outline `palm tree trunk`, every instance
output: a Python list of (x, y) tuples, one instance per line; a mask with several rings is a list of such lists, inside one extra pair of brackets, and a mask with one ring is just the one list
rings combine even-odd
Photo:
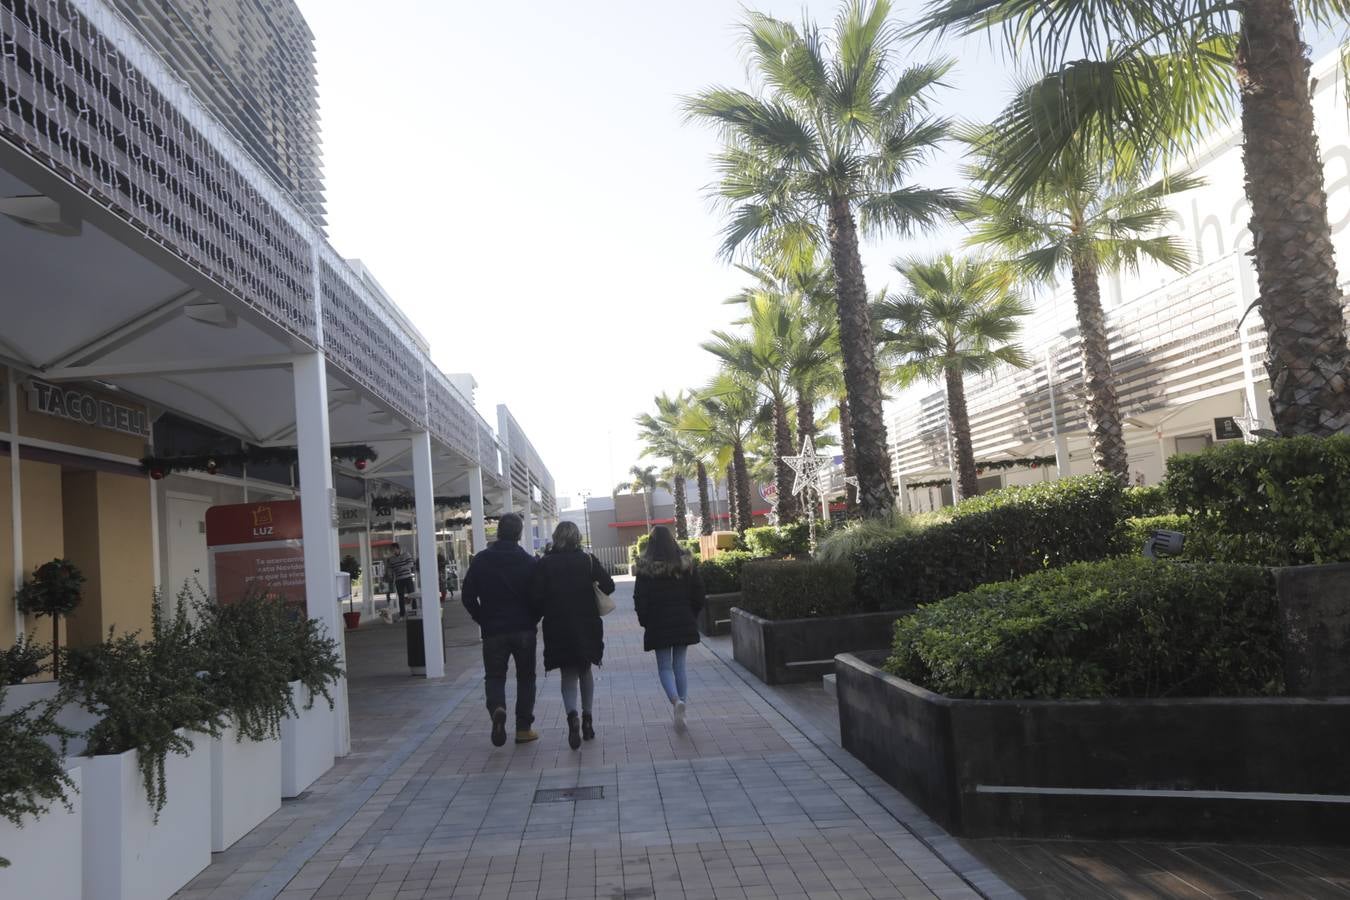
[(1246, 194), (1252, 209), (1250, 220), (1260, 296), (1260, 312), (1268, 334), (1267, 370), (1271, 386), (1271, 405), (1277, 430), (1283, 437), (1304, 434), (1325, 435), (1350, 431), (1350, 361), (1327, 211), (1327, 198), (1309, 89), (1309, 67), (1292, 0), (1246, 0), (1236, 59), (1240, 95)]
[(731, 529), (738, 532), (743, 531), (743, 527), (740, 520), (736, 488), (737, 476), (734, 462), (729, 462), (726, 467), (726, 475), (728, 502), (728, 516)]
[(736, 500), (738, 512), (738, 530), (742, 532), (753, 525), (753, 512), (750, 496), (750, 483), (744, 450), (742, 445), (738, 442), (733, 449), (733, 466), (736, 483)]
[(702, 535), (711, 535), (713, 531), (713, 516), (709, 494), (709, 481), (706, 466), (702, 461), (697, 461), (697, 477), (700, 512), (700, 531)]
[[(846, 478), (856, 476), (855, 451), (853, 437), (851, 413), (847, 397), (841, 397), (838, 406), (839, 412), (840, 436), (842, 448), (844, 471)], [(846, 514), (852, 516), (856, 510), (858, 505), (858, 492), (854, 485), (848, 484), (846, 494)]]
[(675, 530), (677, 539), (682, 540), (688, 540), (686, 495), (685, 478), (681, 475), (675, 475), (674, 482)]
[(836, 278), (841, 351), (843, 359), (844, 378), (853, 419), (855, 458), (862, 512), (867, 518), (887, 515), (895, 503), (890, 483), (892, 476), (874, 343), (855, 221), (846, 199), (832, 199), (829, 214), (829, 235), (832, 262)]
[(775, 475), (777, 493), (775, 508), (778, 524), (786, 524), (797, 519), (797, 504), (791, 491), (794, 483), (794, 472), (782, 458), (793, 454), (786, 404), (783, 400), (775, 400), (773, 404), (774, 419)]
[(973, 450), (970, 424), (962, 374), (959, 370), (948, 368), (945, 373), (947, 393), (949, 425), (952, 433), (956, 459), (957, 482), (955, 486), (958, 500), (979, 495), (978, 477)]
[(1100, 471), (1114, 474), (1127, 484), (1129, 476), (1127, 453), (1112, 371), (1108, 338), (1101, 304), (1098, 273), (1095, 261), (1087, 258), (1074, 258), (1072, 268), (1072, 282), (1078, 322), (1089, 431), (1095, 467)]
[(807, 391), (799, 391), (797, 398), (796, 409), (797, 431), (797, 445), (799, 448), (808, 436), (814, 441), (816, 434), (814, 419), (814, 398)]

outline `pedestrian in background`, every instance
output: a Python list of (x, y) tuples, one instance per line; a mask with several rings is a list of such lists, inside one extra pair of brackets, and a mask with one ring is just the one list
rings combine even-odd
[(634, 604), (638, 619), (644, 630), (644, 650), (655, 653), (659, 680), (672, 706), (673, 724), (678, 731), (684, 731), (688, 693), (686, 659), (688, 645), (701, 643), (696, 620), (705, 600), (705, 591), (691, 555), (678, 544), (668, 528), (657, 525), (651, 532), (646, 548), (635, 564)]
[(563, 521), (554, 530), (551, 550), (536, 566), (532, 593), (536, 612), (543, 619), (544, 661), (546, 671), (561, 669), (561, 689), (567, 716), (569, 746), (576, 751), (584, 740), (594, 739), (593, 710), (594, 685), (592, 667), (601, 665), (604, 651), (603, 627), (595, 593), (596, 585), (607, 595), (615, 591), (614, 581), (595, 557), (582, 549), (580, 532), (575, 523)]
[(401, 546), (395, 543), (387, 560), (394, 581), (399, 603), (399, 618), (406, 618), (407, 609), (406, 607), (407, 599), (416, 589), (413, 577), (414, 561), (411, 556), (403, 553)]
[(534, 614), (530, 593), (535, 559), (519, 545), (524, 523), (519, 515), (507, 513), (499, 519), (496, 541), (473, 557), (464, 579), (461, 602), (481, 631), (485, 679), (485, 696), (492, 723), (491, 741), (496, 746), (504, 746), (506, 739), (505, 683), (509, 661), (514, 658), (517, 684), (515, 711), (515, 743), (520, 744), (535, 741), (539, 735), (531, 729), (536, 692), (536, 657), (538, 616)]

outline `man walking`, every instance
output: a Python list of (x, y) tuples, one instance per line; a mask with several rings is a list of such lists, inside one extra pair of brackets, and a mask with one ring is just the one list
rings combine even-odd
[(461, 600), (466, 610), (481, 629), (485, 679), (486, 704), (492, 720), (491, 742), (500, 748), (506, 741), (505, 683), (509, 659), (514, 658), (517, 684), (515, 743), (522, 744), (537, 740), (539, 735), (531, 729), (536, 689), (536, 647), (538, 618), (531, 610), (529, 590), (535, 559), (519, 545), (524, 523), (520, 516), (508, 513), (499, 520), (496, 541), (474, 556), (463, 580)]
[(413, 560), (411, 556), (403, 554), (401, 547), (395, 542), (387, 562), (394, 580), (399, 604), (400, 618), (406, 618), (406, 599), (415, 589), (413, 577)]

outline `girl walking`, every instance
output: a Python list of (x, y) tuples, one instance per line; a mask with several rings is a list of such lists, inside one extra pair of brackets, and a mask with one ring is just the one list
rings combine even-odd
[(688, 698), (686, 660), (687, 646), (701, 642), (695, 619), (705, 600), (704, 588), (691, 556), (677, 544), (669, 529), (658, 525), (652, 530), (648, 545), (635, 566), (634, 602), (639, 622), (644, 629), (644, 650), (655, 652), (659, 679), (672, 705), (673, 722), (676, 729), (683, 731)]
[(561, 669), (561, 689), (568, 720), (568, 743), (573, 750), (579, 749), (582, 741), (595, 738), (592, 711), (594, 685), (591, 667), (602, 663), (604, 646), (602, 621), (597, 607), (595, 584), (606, 594), (614, 593), (615, 584), (598, 560), (581, 549), (581, 535), (575, 523), (564, 521), (555, 528), (551, 549), (536, 565), (533, 578), (532, 597), (536, 614), (542, 616), (545, 671)]

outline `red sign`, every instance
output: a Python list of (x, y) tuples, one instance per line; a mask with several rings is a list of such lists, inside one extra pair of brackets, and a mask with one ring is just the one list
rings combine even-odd
[(206, 511), (207, 545), (214, 546), (267, 542), (281, 540), (300, 540), (303, 535), (300, 500), (287, 500), (217, 506), (211, 507)]
[(251, 594), (264, 593), (285, 598), (288, 602), (304, 605), (306, 596), (300, 503), (297, 499), (210, 507), (206, 513), (207, 542), (211, 560), (211, 594), (219, 603), (231, 603)]

